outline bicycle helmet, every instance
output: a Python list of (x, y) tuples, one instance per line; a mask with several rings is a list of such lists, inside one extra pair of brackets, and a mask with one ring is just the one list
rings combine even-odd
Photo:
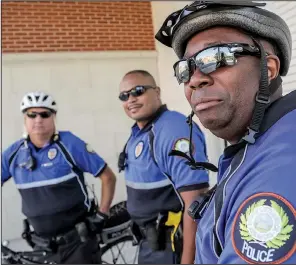
[(24, 112), (28, 109), (30, 108), (34, 108), (38, 107), (50, 109), (52, 111), (56, 113), (57, 111), (57, 105), (55, 100), (48, 94), (44, 92), (43, 92), (35, 91), (37, 92), (32, 92), (28, 93), (23, 97), (20, 108), (21, 111)]
[(260, 132), (260, 126), (262, 122), (266, 108), (270, 105), (270, 96), (280, 87), (282, 79), (279, 76), (268, 84), (268, 74), (266, 54), (262, 45), (257, 37), (267, 40), (276, 48), (277, 54), (281, 62), (279, 74), (283, 76), (287, 75), (290, 65), (292, 50), (292, 38), (289, 28), (283, 19), (277, 15), (267, 10), (259, 8), (267, 4), (250, 1), (244, 1), (214, 0), (212, 1), (196, 1), (169, 15), (155, 36), (155, 38), (163, 44), (174, 49), (175, 52), (180, 59), (183, 57), (187, 42), (195, 35), (200, 32), (216, 26), (234, 27), (250, 34), (255, 44), (259, 48), (261, 58), (260, 62), (261, 74), (260, 85), (256, 97), (255, 106), (251, 122), (247, 130), (246, 134), (242, 139), (249, 143), (254, 143)]
[(280, 73), (283, 77), (287, 74), (291, 60), (292, 48), (292, 38), (289, 28), (283, 19), (274, 13), (258, 7), (263, 6), (267, 4), (250, 1), (230, 1), (224, 0), (222, 1), (196, 1), (189, 5), (169, 15), (156, 35), (156, 39), (168, 47), (172, 47), (179, 58), (183, 57), (187, 41), (197, 33), (215, 26), (226, 26), (238, 28), (265, 39), (276, 45), (281, 65)]

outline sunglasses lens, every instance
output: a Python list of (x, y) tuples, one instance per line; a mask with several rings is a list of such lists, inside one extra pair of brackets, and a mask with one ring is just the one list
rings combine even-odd
[[(193, 59), (195, 63), (197, 69), (198, 69), (204, 74), (209, 74), (215, 71), (219, 68), (226, 66), (231, 66), (235, 64), (236, 60), (233, 52), (230, 51), (228, 47), (221, 47), (211, 47), (202, 51), (194, 56)], [(193, 71), (191, 71), (191, 67), (188, 62), (188, 60), (184, 60), (178, 62), (175, 67), (175, 75), (179, 83), (185, 83), (189, 81), (192, 75)]]
[(189, 61), (184, 60), (183, 61), (179, 61), (174, 67), (175, 75), (179, 83), (185, 83), (189, 81), (190, 79), (190, 68), (188, 62)]
[(131, 95), (135, 97), (137, 97), (143, 95), (145, 91), (145, 88), (141, 86), (137, 86), (135, 89), (131, 90)]
[(129, 95), (132, 95), (134, 97), (138, 97), (144, 94), (147, 89), (152, 88), (154, 87), (151, 86), (137, 86), (131, 90), (127, 92), (124, 92), (120, 93), (119, 98), (122, 101), (127, 101), (129, 97)]
[(27, 116), (32, 119), (36, 118), (37, 114), (33, 113), (27, 113)]
[(32, 119), (35, 119), (38, 115), (42, 118), (44, 119), (49, 118), (52, 114), (52, 112), (50, 111), (46, 111), (48, 112), (39, 112), (41, 113), (37, 112), (27, 113), (27, 116)]
[(44, 119), (49, 118), (52, 114), (52, 112), (42, 112), (38, 114), (40, 115), (40, 117)]
[(196, 64), (200, 71), (205, 74), (209, 74), (215, 71), (219, 68), (226, 66), (231, 66), (235, 64), (235, 60), (234, 53), (230, 52), (230, 51), (228, 47), (213, 47), (205, 50), (198, 54), (195, 58)]
[(129, 93), (125, 92), (121, 93), (120, 92), (119, 99), (122, 101), (127, 101), (129, 97)]

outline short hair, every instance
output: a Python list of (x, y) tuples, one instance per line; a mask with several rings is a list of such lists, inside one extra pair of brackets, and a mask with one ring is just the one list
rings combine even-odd
[(155, 85), (156, 85), (156, 82), (154, 78), (148, 71), (140, 69), (135, 69), (137, 70), (132, 70), (126, 73), (123, 78), (124, 78), (129, 75), (134, 74), (139, 74), (143, 76), (148, 77), (152, 79)]
[(140, 74), (144, 76), (148, 76), (153, 78), (153, 77), (148, 71), (139, 69), (135, 69), (137, 70), (132, 70), (126, 73), (125, 76), (132, 74)]

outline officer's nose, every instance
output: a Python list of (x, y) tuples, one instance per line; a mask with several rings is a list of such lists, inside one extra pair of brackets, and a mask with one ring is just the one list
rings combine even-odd
[(35, 119), (35, 122), (38, 123), (44, 122), (43, 121), (42, 117), (39, 116), (41, 115), (37, 115)]
[(137, 97), (135, 97), (130, 94), (128, 99), (128, 103), (133, 103), (137, 101)]
[(194, 90), (199, 89), (204, 87), (213, 85), (214, 81), (213, 80), (210, 76), (203, 73), (198, 69), (196, 69), (191, 77), (189, 82), (188, 83), (189, 88), (193, 89)]

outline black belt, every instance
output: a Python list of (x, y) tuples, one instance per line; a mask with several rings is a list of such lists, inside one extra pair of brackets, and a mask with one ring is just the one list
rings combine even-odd
[(76, 228), (73, 229), (66, 233), (61, 235), (56, 236), (52, 239), (59, 245), (62, 245), (70, 243), (77, 240), (80, 240), (80, 235), (78, 233)]
[[(50, 237), (46, 237), (37, 235), (33, 233), (31, 236), (32, 237), (32, 241), (36, 246), (47, 249), (55, 249), (59, 246), (68, 244), (77, 241), (81, 241), (82, 237), (78, 232), (76, 226), (69, 231), (65, 233), (58, 235)], [(85, 235), (86, 238), (90, 238), (90, 236), (91, 236), (89, 232)]]
[[(169, 242), (171, 241), (171, 234), (172, 228), (168, 227), (166, 227), (165, 230), (165, 237), (168, 243)], [(148, 228), (146, 227), (140, 227), (140, 230), (143, 237), (145, 239), (147, 238), (147, 234)]]

